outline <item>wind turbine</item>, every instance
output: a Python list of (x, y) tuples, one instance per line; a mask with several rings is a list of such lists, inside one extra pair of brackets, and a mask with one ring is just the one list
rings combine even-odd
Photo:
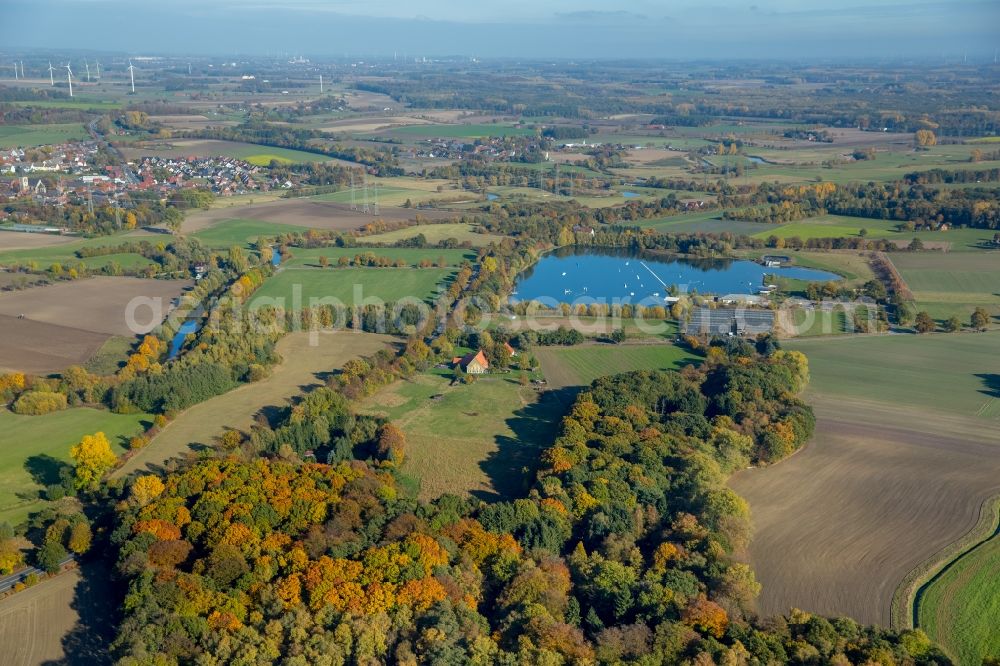
[(16, 61), (14, 63), (14, 67), (15, 81), (19, 79), (18, 70), (18, 66)]
[(85, 58), (85, 65), (87, 82), (89, 83), (90, 81), (90, 77), (89, 64)]
[(101, 78), (99, 61), (95, 60), (96, 70), (96, 78), (99, 80)]
[(319, 80), (320, 94), (323, 94), (323, 77), (321, 73), (319, 76)]
[(134, 78), (134, 67), (130, 59), (129, 64), (128, 70), (130, 74), (131, 84), (131, 91), (134, 95), (135, 91)]
[(23, 61), (20, 61), (21, 77), (23, 79), (27, 78), (25, 77)]
[(55, 69), (52, 65), (50, 60), (48, 70), (50, 74), (50, 85), (54, 87), (54, 73)]
[(72, 74), (71, 67), (69, 63), (64, 66), (67, 70), (67, 78), (69, 86), (69, 93), (70, 97), (73, 97), (72, 82)]

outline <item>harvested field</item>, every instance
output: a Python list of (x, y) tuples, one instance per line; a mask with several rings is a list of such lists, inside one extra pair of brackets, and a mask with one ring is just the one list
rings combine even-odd
[(983, 361), (1000, 342), (997, 334), (918, 336), (893, 335), (802, 341), (785, 345), (808, 355), (812, 379), (806, 397), (817, 413), (817, 433), (804, 450), (771, 468), (741, 471), (732, 478), (731, 487), (749, 501), (755, 527), (748, 557), (763, 587), (758, 609), (767, 614), (785, 612), (792, 607), (832, 615), (848, 615), (860, 621), (889, 625), (891, 600), (897, 586), (909, 571), (972, 528), (978, 519), (981, 503), (1000, 489), (1000, 431), (1000, 404), (981, 373)]
[(197, 448), (214, 444), (215, 438), (228, 428), (247, 430), (258, 413), (266, 413), (270, 407), (284, 407), (288, 401), (308, 388), (319, 384), (324, 376), (354, 357), (371, 355), (397, 340), (392, 336), (342, 331), (330, 334), (318, 334), (316, 346), (312, 346), (310, 333), (303, 332), (288, 334), (277, 343), (277, 351), (283, 360), (265, 380), (248, 384), (189, 408), (171, 422), (144, 448), (113, 473), (111, 477), (120, 477), (142, 470), (155, 470), (172, 458), (179, 457)]
[(66, 244), (80, 239), (76, 237), (44, 233), (30, 233), (0, 230), (0, 251), (31, 249)]
[(450, 219), (456, 217), (455, 213), (442, 211), (381, 207), (378, 217), (351, 209), (350, 205), (309, 199), (283, 199), (252, 205), (213, 209), (195, 212), (188, 216), (183, 224), (183, 232), (189, 233), (201, 230), (221, 221), (234, 218), (260, 220), (277, 224), (346, 231), (357, 229), (376, 220), (399, 221), (414, 219), (417, 215), (430, 219)]
[[(28, 320), (96, 333), (127, 336), (138, 334), (126, 323), (126, 307), (130, 300), (137, 297), (160, 298), (163, 304), (163, 316), (168, 311), (171, 300), (180, 295), (191, 282), (176, 280), (154, 280), (126, 277), (95, 277), (87, 279), (65, 282), (30, 290), (0, 294), (0, 314), (16, 317), (21, 314)], [(139, 324), (147, 324), (150, 315), (149, 308), (141, 308), (135, 313)]]
[(0, 315), (0, 372), (20, 371), (31, 374), (44, 375), (64, 370), (67, 366), (83, 364), (103, 346), (110, 336), (106, 334), (88, 331), (4, 315)]
[(403, 240), (412, 238), (422, 234), (430, 244), (451, 238), (455, 238), (460, 242), (468, 241), (474, 246), (479, 246), (500, 240), (498, 236), (477, 233), (471, 225), (462, 223), (443, 223), (439, 224), (416, 225), (379, 234), (365, 236), (359, 241), (366, 243), (393, 243)]
[(63, 637), (71, 631), (79, 619), (79, 615), (72, 606), (75, 589), (80, 580), (80, 572), (73, 570), (42, 583), (0, 602), (0, 642), (4, 647), (3, 662), (10, 666), (34, 666), (47, 663), (61, 663), (67, 656), (62, 641)]

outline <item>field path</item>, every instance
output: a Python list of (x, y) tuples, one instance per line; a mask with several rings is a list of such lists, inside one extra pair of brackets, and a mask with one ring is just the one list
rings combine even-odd
[(112, 478), (125, 476), (137, 471), (155, 469), (171, 458), (178, 457), (193, 449), (193, 445), (211, 445), (215, 437), (228, 428), (245, 430), (250, 427), (256, 414), (266, 407), (286, 405), (289, 399), (320, 383), (317, 375), (339, 368), (349, 359), (372, 354), (397, 340), (391, 336), (349, 331), (341, 331), (331, 334), (319, 334), (317, 347), (310, 345), (310, 333), (300, 332), (287, 335), (278, 342), (277, 349), (283, 360), (266, 380), (241, 386), (229, 392), (193, 406), (182, 413), (146, 446), (111, 474)]

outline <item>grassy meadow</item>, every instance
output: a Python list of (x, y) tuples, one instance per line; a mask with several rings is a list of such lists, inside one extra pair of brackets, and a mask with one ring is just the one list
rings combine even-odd
[(121, 453), (128, 438), (143, 431), (143, 424), (151, 421), (151, 416), (144, 414), (120, 415), (106, 411), (87, 408), (74, 408), (41, 416), (20, 416), (6, 410), (0, 410), (0, 432), (4, 433), (5, 446), (0, 447), (0, 522), (17, 524), (26, 519), (29, 513), (42, 507), (45, 501), (41, 496), (45, 486), (59, 483), (59, 468), (69, 462), (69, 449), (85, 435), (104, 431), (117, 454)]
[(516, 496), (522, 492), (541, 450), (551, 443), (561, 411), (558, 401), (542, 397), (530, 386), (520, 386), (514, 374), (481, 376), (473, 384), (453, 383), (450, 370), (426, 373), (391, 385), (363, 403), (361, 411), (381, 415), (393, 421), (406, 435), (407, 449), (403, 472), (419, 480), (421, 498), (430, 499), (445, 493), (469, 494), (482, 499)]
[(424, 269), (404, 268), (286, 268), (268, 279), (253, 296), (249, 305), (266, 303), (283, 304), (285, 308), (296, 309), (309, 306), (311, 299), (335, 299), (346, 305), (360, 304), (366, 299), (378, 299), (384, 302), (394, 302), (404, 298), (429, 299), (437, 293), (437, 286), (447, 281), (453, 273), (452, 269), (428, 268)]

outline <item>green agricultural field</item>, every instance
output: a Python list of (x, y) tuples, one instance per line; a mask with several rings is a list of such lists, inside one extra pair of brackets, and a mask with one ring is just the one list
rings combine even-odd
[(71, 99), (57, 100), (25, 100), (8, 102), (15, 106), (45, 108), (51, 108), (85, 110), (95, 110), (104, 111), (118, 109), (122, 107), (122, 103), (104, 100), (91, 99), (75, 97)]
[(112, 246), (137, 239), (124, 237), (121, 233), (111, 236), (107, 236), (81, 240), (53, 245), (45, 245), (34, 248), (0, 251), (0, 265), (9, 265), (16, 264), (25, 265), (34, 261), (39, 269), (46, 269), (57, 263), (68, 269), (82, 263), (92, 270), (97, 270), (116, 261), (122, 268), (128, 269), (139, 268), (155, 264), (139, 254), (131, 253), (122, 253), (82, 258), (76, 256), (75, 252), (81, 248)]
[[(385, 302), (394, 302), (407, 297), (425, 300), (437, 294), (437, 287), (447, 281), (453, 273), (453, 269), (373, 268), (331, 268), (325, 269), (303, 268), (285, 268), (267, 280), (251, 300), (251, 305), (269, 302), (291, 309), (308, 306), (311, 299), (335, 299), (346, 305), (360, 303), (366, 299), (378, 299)], [(261, 299), (275, 299), (267, 302)]]
[(817, 309), (810, 311), (800, 308), (796, 308), (786, 315), (790, 320), (787, 325), (792, 328), (787, 332), (797, 337), (812, 337), (822, 335), (839, 335), (847, 332), (848, 317), (843, 307), (825, 311)]
[[(686, 213), (655, 219), (634, 221), (638, 226), (653, 229), (661, 233), (722, 233), (726, 232), (741, 235), (751, 235), (760, 231), (762, 227), (759, 223), (722, 219), (720, 210)], [(776, 225), (768, 229), (777, 229), (781, 227)]]
[(980, 252), (945, 253), (939, 252), (909, 252), (893, 253), (890, 257), (915, 296), (917, 308), (926, 310), (937, 319), (942, 320), (954, 315), (967, 324), (971, 313), (976, 307), (985, 307), (992, 315), (1000, 315), (1000, 251), (985, 250)]
[(554, 387), (589, 385), (595, 378), (641, 369), (676, 369), (692, 363), (697, 363), (700, 359), (682, 348), (671, 344), (614, 345), (608, 344), (589, 344), (571, 347), (539, 347), (534, 350), (547, 381)]
[(802, 160), (802, 164), (760, 164), (749, 172), (749, 179), (757, 182), (778, 180), (782, 182), (808, 182), (823, 181), (839, 183), (898, 180), (908, 173), (941, 168), (952, 170), (975, 168), (991, 168), (998, 165), (992, 162), (970, 163), (969, 157), (974, 146), (960, 144), (937, 145), (920, 152), (901, 147), (888, 152), (877, 152), (876, 159), (847, 162), (829, 168), (821, 166), (822, 161), (829, 159), (839, 159), (844, 150), (842, 146), (828, 148), (811, 148), (808, 152), (755, 150), (755, 154), (767, 159)]
[(415, 237), (422, 234), (430, 244), (435, 244), (443, 240), (454, 238), (460, 243), (468, 241), (474, 246), (486, 245), (491, 242), (499, 241), (500, 237), (482, 233), (477, 233), (472, 225), (463, 223), (443, 223), (411, 226), (379, 234), (364, 236), (360, 240), (367, 243), (379, 243), (390, 244)]
[(520, 386), (515, 374), (481, 376), (472, 384), (452, 383), (450, 370), (440, 370), (395, 383), (363, 403), (362, 411), (386, 416), (402, 429), (407, 439), (407, 449), (403, 472), (420, 480), (420, 497), (430, 499), (445, 493), (470, 494), (481, 499), (492, 499), (519, 495), (537, 462), (539, 452), (551, 444), (561, 411), (558, 400), (542, 397), (530, 386)]
[(416, 137), (464, 138), (471, 139), (490, 137), (521, 136), (530, 136), (535, 134), (535, 129), (501, 124), (419, 124), (397, 127), (385, 133), (389, 134)]
[[(460, 191), (446, 191), (439, 194), (425, 190), (404, 188), (389, 185), (385, 186), (379, 184), (378, 199), (380, 205), (391, 206), (402, 206), (408, 200), (415, 205), (434, 198), (440, 198), (458, 195), (469, 197), (474, 196), (470, 193), (464, 193)], [(326, 194), (317, 195), (313, 200), (347, 204), (352, 202), (352, 192), (348, 189)], [(357, 204), (361, 205), (363, 193), (357, 189), (354, 193), (354, 199)], [(370, 188), (369, 197), (374, 197), (374, 192)]]
[(59, 467), (69, 461), (69, 449), (84, 436), (100, 431), (107, 435), (117, 453), (121, 453), (128, 438), (141, 432), (151, 419), (149, 415), (120, 415), (88, 408), (75, 408), (42, 416), (22, 416), (0, 409), (0, 430), (7, 445), (0, 447), (0, 522), (19, 523), (45, 503), (40, 495), (45, 486), (58, 483)]
[(801, 351), (808, 356), (812, 375), (823, 380), (810, 386), (824, 395), (892, 405), (918, 411), (922, 409), (977, 419), (983, 428), (994, 427), (1000, 416), (1000, 398), (994, 397), (990, 369), (985, 361), (995, 356), (1000, 340), (1000, 334), (994, 332), (954, 334), (898, 335), (843, 337), (833, 340), (806, 340), (785, 342), (784, 347)]
[(1000, 655), (1000, 594), (1000, 535), (995, 534), (992, 538), (964, 553), (940, 572), (920, 593), (916, 611), (917, 625), (942, 645), (960, 664), (977, 665), (982, 663), (984, 658)]
[(352, 258), (360, 254), (371, 253), (379, 257), (386, 257), (396, 260), (400, 259), (415, 267), (423, 260), (428, 260), (437, 264), (442, 258), (446, 266), (459, 266), (465, 260), (474, 261), (477, 255), (469, 250), (451, 249), (434, 249), (379, 247), (322, 247), (320, 248), (290, 248), (289, 257), (283, 258), (282, 266), (289, 268), (320, 268), (319, 257), (326, 257), (331, 266), (336, 265), (340, 257)]
[(881, 238), (901, 235), (893, 229), (896, 222), (837, 215), (824, 215), (782, 225), (762, 224), (758, 223), (759, 232), (753, 233), (753, 237), (766, 239), (772, 235), (781, 238), (799, 237), (804, 240), (815, 238), (857, 237), (862, 229), (866, 229), (870, 238)]
[(273, 161), (283, 164), (289, 164), (326, 161), (331, 158), (316, 153), (268, 146), (253, 146), (245, 150), (234, 150), (234, 157), (242, 159), (255, 166), (268, 166)]
[(0, 148), (29, 147), (78, 141), (88, 138), (86, 128), (81, 124), (74, 124), (15, 125), (0, 126)]
[(203, 245), (213, 249), (225, 249), (235, 246), (247, 247), (260, 236), (273, 237), (288, 233), (305, 232), (308, 228), (293, 225), (277, 224), (257, 220), (237, 219), (230, 219), (215, 224), (191, 235)]

